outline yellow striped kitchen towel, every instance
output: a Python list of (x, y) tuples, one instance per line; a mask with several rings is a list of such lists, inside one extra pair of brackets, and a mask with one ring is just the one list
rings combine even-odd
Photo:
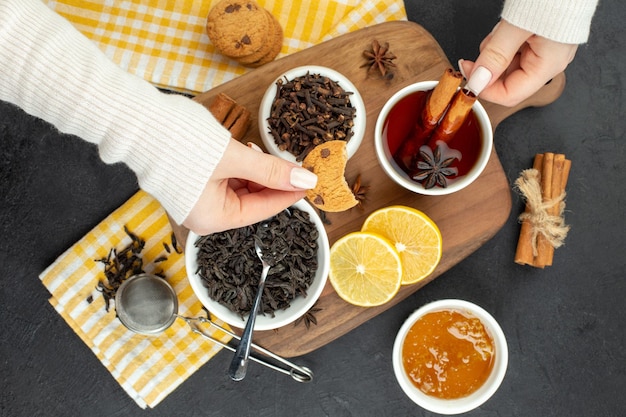
[[(120, 250), (129, 245), (131, 240), (124, 227), (146, 242), (141, 255), (146, 273), (162, 273), (175, 290), (179, 301), (179, 314), (194, 317), (206, 315), (187, 280), (184, 258), (179, 241), (177, 253), (172, 242), (172, 230), (165, 211), (155, 199), (143, 191), (139, 191), (131, 198), (64, 253), (39, 276), (52, 296), (50, 302), (71, 327), (92, 350), (123, 388), (142, 408), (155, 406), (195, 371), (219, 351), (221, 347), (195, 334), (180, 318), (168, 329), (159, 335), (150, 336), (138, 335), (126, 329), (117, 318), (113, 300), (107, 313), (103, 295), (97, 289), (98, 282), (105, 279), (103, 263), (95, 260), (106, 258), (112, 248)], [(205, 333), (226, 343), (231, 337), (213, 327), (202, 326)], [(226, 328), (224, 323), (214, 319), (216, 323)], [(168, 258), (164, 261), (154, 262), (160, 258)]]
[[(252, 70), (216, 52), (206, 33), (205, 25), (209, 10), (220, 0), (158, 0), (44, 0), (50, 8), (68, 19), (84, 34), (98, 45), (108, 57), (124, 69), (149, 81), (157, 86), (193, 94), (203, 92)], [(288, 55), (337, 36), (371, 25), (393, 20), (407, 20), (403, 0), (256, 0), (259, 4), (273, 14), (284, 28), (284, 40), (279, 57)]]

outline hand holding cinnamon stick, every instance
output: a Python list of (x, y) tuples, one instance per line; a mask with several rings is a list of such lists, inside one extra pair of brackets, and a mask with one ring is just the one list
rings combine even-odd
[(478, 96), (489, 83), (493, 75), (485, 67), (478, 67), (472, 74), (464, 87), (457, 91), (442, 119), (429, 141), (429, 147), (434, 148), (439, 140), (448, 143), (460, 129), (470, 112)]

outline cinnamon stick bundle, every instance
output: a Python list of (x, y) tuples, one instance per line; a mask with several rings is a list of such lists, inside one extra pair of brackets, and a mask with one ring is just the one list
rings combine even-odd
[(250, 124), (250, 112), (243, 106), (237, 103), (235, 100), (224, 93), (219, 93), (208, 106), (209, 110), (217, 120), (220, 123), (227, 129), (228, 129), (234, 139), (241, 140), (244, 136)]
[(554, 250), (563, 244), (570, 227), (564, 224), (563, 216), (565, 192), (571, 166), (571, 161), (566, 159), (564, 154), (549, 153), (535, 155), (532, 169), (525, 170), (517, 180), (516, 185), (526, 201), (525, 211), (519, 217), (522, 222), (515, 258), (515, 263), (542, 268), (552, 265)]

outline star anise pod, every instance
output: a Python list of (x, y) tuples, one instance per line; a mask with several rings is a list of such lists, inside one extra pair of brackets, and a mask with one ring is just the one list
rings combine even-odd
[(318, 308), (314, 305), (312, 308), (307, 311), (304, 315), (300, 317), (294, 322), (294, 326), (298, 326), (303, 321), (306, 327), (308, 331), (309, 327), (310, 329), (311, 324), (317, 325), (317, 319), (314, 314), (322, 310), (321, 308)]
[(441, 147), (438, 144), (435, 148), (434, 153), (429, 146), (425, 145), (420, 148), (420, 159), (417, 163), (418, 172), (412, 177), (414, 180), (422, 182), (424, 188), (428, 189), (438, 185), (444, 188), (447, 187), (447, 177), (457, 175), (458, 171), (456, 167), (449, 167), (456, 158), (455, 156), (448, 157), (442, 159)]
[(358, 174), (352, 186), (352, 191), (355, 197), (358, 202), (358, 207), (363, 211), (363, 204), (366, 199), (366, 194), (369, 190), (371, 186), (362, 185), (361, 180), (361, 174)]
[(392, 68), (397, 67), (392, 61), (397, 58), (394, 54), (389, 51), (389, 45), (387, 41), (381, 45), (377, 40), (373, 40), (371, 50), (367, 50), (363, 51), (363, 56), (367, 58), (368, 61), (360, 67), (369, 66), (368, 73), (377, 68), (383, 78)]

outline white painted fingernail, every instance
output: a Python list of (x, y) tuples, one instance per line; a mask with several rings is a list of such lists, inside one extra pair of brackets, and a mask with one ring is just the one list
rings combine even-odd
[(290, 182), (292, 186), (302, 189), (310, 189), (314, 188), (318, 181), (317, 175), (305, 168), (296, 167), (291, 170), (290, 178)]
[(459, 59), (458, 62), (458, 66), (459, 70), (464, 78), (466, 79), (467, 78), (462, 64), (463, 64), (464, 60), (465, 59)]
[(252, 142), (247, 142), (247, 146), (252, 149), (259, 152), (263, 152), (263, 151), (259, 146)]
[(467, 83), (465, 88), (470, 91), (477, 96), (481, 93), (483, 89), (488, 85), (492, 78), (492, 74), (486, 67), (480, 66), (474, 70)]

